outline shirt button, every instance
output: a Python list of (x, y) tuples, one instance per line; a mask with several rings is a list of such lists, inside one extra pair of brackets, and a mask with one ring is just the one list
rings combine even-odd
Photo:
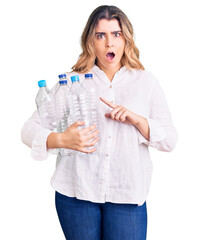
[(110, 88), (112, 88), (112, 85), (110, 85)]
[(108, 136), (108, 138), (111, 138), (111, 136)]
[(108, 155), (110, 154), (106, 154), (106, 157), (110, 156)]

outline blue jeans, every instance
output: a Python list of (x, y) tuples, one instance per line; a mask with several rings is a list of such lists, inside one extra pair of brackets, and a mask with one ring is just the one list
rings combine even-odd
[(136, 204), (120, 204), (108, 202), (102, 203), (95, 203), (88, 201), (78, 199), (74, 197), (69, 197), (56, 192), (55, 196), (55, 200), (56, 208), (60, 223), (66, 239), (69, 240), (146, 240), (147, 224), (147, 216), (146, 201), (141, 207)]

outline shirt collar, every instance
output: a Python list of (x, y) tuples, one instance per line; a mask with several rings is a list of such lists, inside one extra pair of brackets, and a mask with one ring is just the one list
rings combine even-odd
[[(93, 71), (98, 73), (103, 72), (104, 74), (104, 71), (100, 69), (97, 65), (94, 65), (92, 69)], [(126, 68), (127, 67), (123, 66), (115, 73), (118, 73), (123, 72)]]
[[(97, 65), (94, 65), (92, 69), (92, 72), (97, 75), (100, 79), (104, 79), (104, 81), (110, 84), (110, 81), (104, 71), (100, 69)], [(116, 75), (119, 75), (127, 70), (128, 69), (124, 66), (120, 68), (115, 74), (112, 82), (114, 82), (114, 79)]]

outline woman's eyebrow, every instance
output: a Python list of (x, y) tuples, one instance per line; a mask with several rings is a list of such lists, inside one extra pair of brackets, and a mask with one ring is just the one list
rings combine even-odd
[(104, 36), (105, 32), (96, 32), (95, 35), (99, 34), (103, 34)]
[[(117, 33), (121, 33), (123, 31), (120, 30), (115, 31), (111, 32), (112, 34)], [(97, 32), (94, 34), (101, 34), (105, 35), (107, 33), (103, 32)]]
[(111, 33), (121, 33), (123, 31), (119, 30), (118, 31), (114, 31)]

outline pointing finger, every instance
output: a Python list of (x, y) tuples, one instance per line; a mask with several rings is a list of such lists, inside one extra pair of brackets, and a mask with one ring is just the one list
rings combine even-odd
[(115, 107), (116, 109), (117, 105), (101, 97), (100, 98), (101, 102), (102, 101), (110, 107), (114, 109)]

